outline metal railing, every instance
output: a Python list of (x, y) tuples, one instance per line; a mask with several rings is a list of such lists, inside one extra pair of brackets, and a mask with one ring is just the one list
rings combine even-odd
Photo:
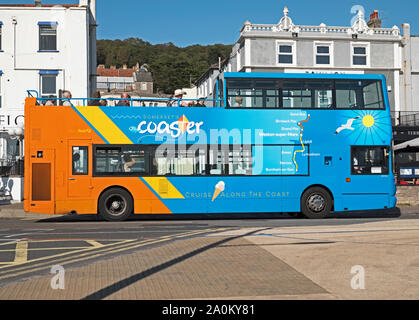
[[(65, 105), (80, 106), (112, 106), (149, 107), (224, 107), (225, 103), (225, 99), (181, 99), (159, 98), (59, 98), (39, 97), (38, 92), (34, 90), (27, 90), (28, 97), (35, 97), (36, 99), (37, 105), (52, 106), (61, 106)], [(200, 100), (202, 103), (198, 104)]]
[(404, 126), (408, 127), (419, 126), (419, 111), (399, 111), (395, 112), (391, 112), (392, 122), (393, 126)]
[(8, 159), (6, 160), (0, 160), (0, 176), (4, 177), (5, 176), (24, 176), (24, 161), (23, 159), (19, 159), (15, 160)]

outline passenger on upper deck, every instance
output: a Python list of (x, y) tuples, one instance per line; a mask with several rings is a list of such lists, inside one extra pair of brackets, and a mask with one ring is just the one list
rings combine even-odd
[(62, 100), (62, 106), (73, 106), (73, 103), (72, 105), (70, 98), (71, 100), (72, 96), (71, 92), (66, 90), (66, 91), (63, 92), (63, 96), (64, 100)]
[(131, 96), (127, 93), (122, 93), (121, 95), (121, 99), (125, 99), (123, 100), (119, 100), (119, 102), (115, 105), (118, 106), (130, 106), (130, 101), (126, 99), (131, 99)]
[(174, 97), (171, 99), (177, 99), (180, 101), (170, 101), (169, 106), (177, 106), (188, 107), (188, 103), (184, 101), (181, 101), (185, 92), (180, 89), (176, 89), (178, 90), (175, 90)]
[(47, 106), (56, 106), (56, 100), (55, 96), (51, 95), (48, 98), (50, 99), (46, 100), (44, 105)]
[(197, 107), (206, 107), (204, 100), (205, 99), (204, 97), (200, 97), (197, 102), (194, 106)]
[(105, 106), (107, 105), (107, 101), (103, 99), (99, 99), (101, 98), (101, 95), (99, 91), (97, 91), (93, 93), (92, 98), (93, 99), (89, 99), (88, 104), (88, 106)]

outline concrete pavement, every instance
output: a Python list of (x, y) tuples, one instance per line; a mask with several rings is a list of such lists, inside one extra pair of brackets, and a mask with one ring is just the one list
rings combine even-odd
[[(55, 290), (51, 288), (52, 273), (31, 277), (25, 281), (15, 282), (0, 287), (0, 299), (205, 299), (419, 299), (419, 218), (407, 219), (378, 219), (374, 222), (332, 225), (271, 226), (268, 220), (265, 227), (242, 227), (215, 233), (203, 233), (169, 242), (164, 241), (158, 246), (143, 249), (84, 265), (73, 267), (62, 264), (65, 269), (65, 290)], [(364, 271), (364, 289), (355, 290), (351, 285), (355, 276), (361, 275), (352, 272), (354, 266), (360, 266)]]

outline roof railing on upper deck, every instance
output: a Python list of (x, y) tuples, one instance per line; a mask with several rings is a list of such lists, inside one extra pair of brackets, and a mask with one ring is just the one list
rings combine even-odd
[[(157, 98), (72, 98), (40, 97), (36, 90), (27, 90), (28, 97), (35, 97), (37, 105), (56, 106), (68, 105), (79, 106), (106, 106), (117, 107), (121, 106), (136, 107), (225, 107), (225, 100), (221, 99), (179, 99)], [(203, 104), (198, 104), (200, 100)]]

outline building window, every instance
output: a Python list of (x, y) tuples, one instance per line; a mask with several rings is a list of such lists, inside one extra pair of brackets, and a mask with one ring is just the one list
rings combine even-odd
[(40, 74), (40, 84), (41, 90), (40, 90), (42, 98), (56, 98), (57, 96), (57, 76), (58, 72), (52, 71), (41, 71)]
[(352, 65), (355, 66), (368, 66), (369, 64), (369, 44), (352, 44)]
[(145, 91), (146, 89), (147, 91), (147, 83), (143, 82), (141, 85), (141, 90)]
[(332, 66), (333, 64), (333, 47), (332, 43), (316, 43), (314, 44), (315, 48), (315, 65), (327, 65)]
[(39, 22), (39, 51), (57, 51), (57, 27), (58, 23), (54, 22)]
[(277, 41), (278, 59), (278, 64), (293, 65), (297, 64), (296, 63), (296, 55), (295, 42), (289, 42), (291, 41), (285, 42), (281, 41)]

